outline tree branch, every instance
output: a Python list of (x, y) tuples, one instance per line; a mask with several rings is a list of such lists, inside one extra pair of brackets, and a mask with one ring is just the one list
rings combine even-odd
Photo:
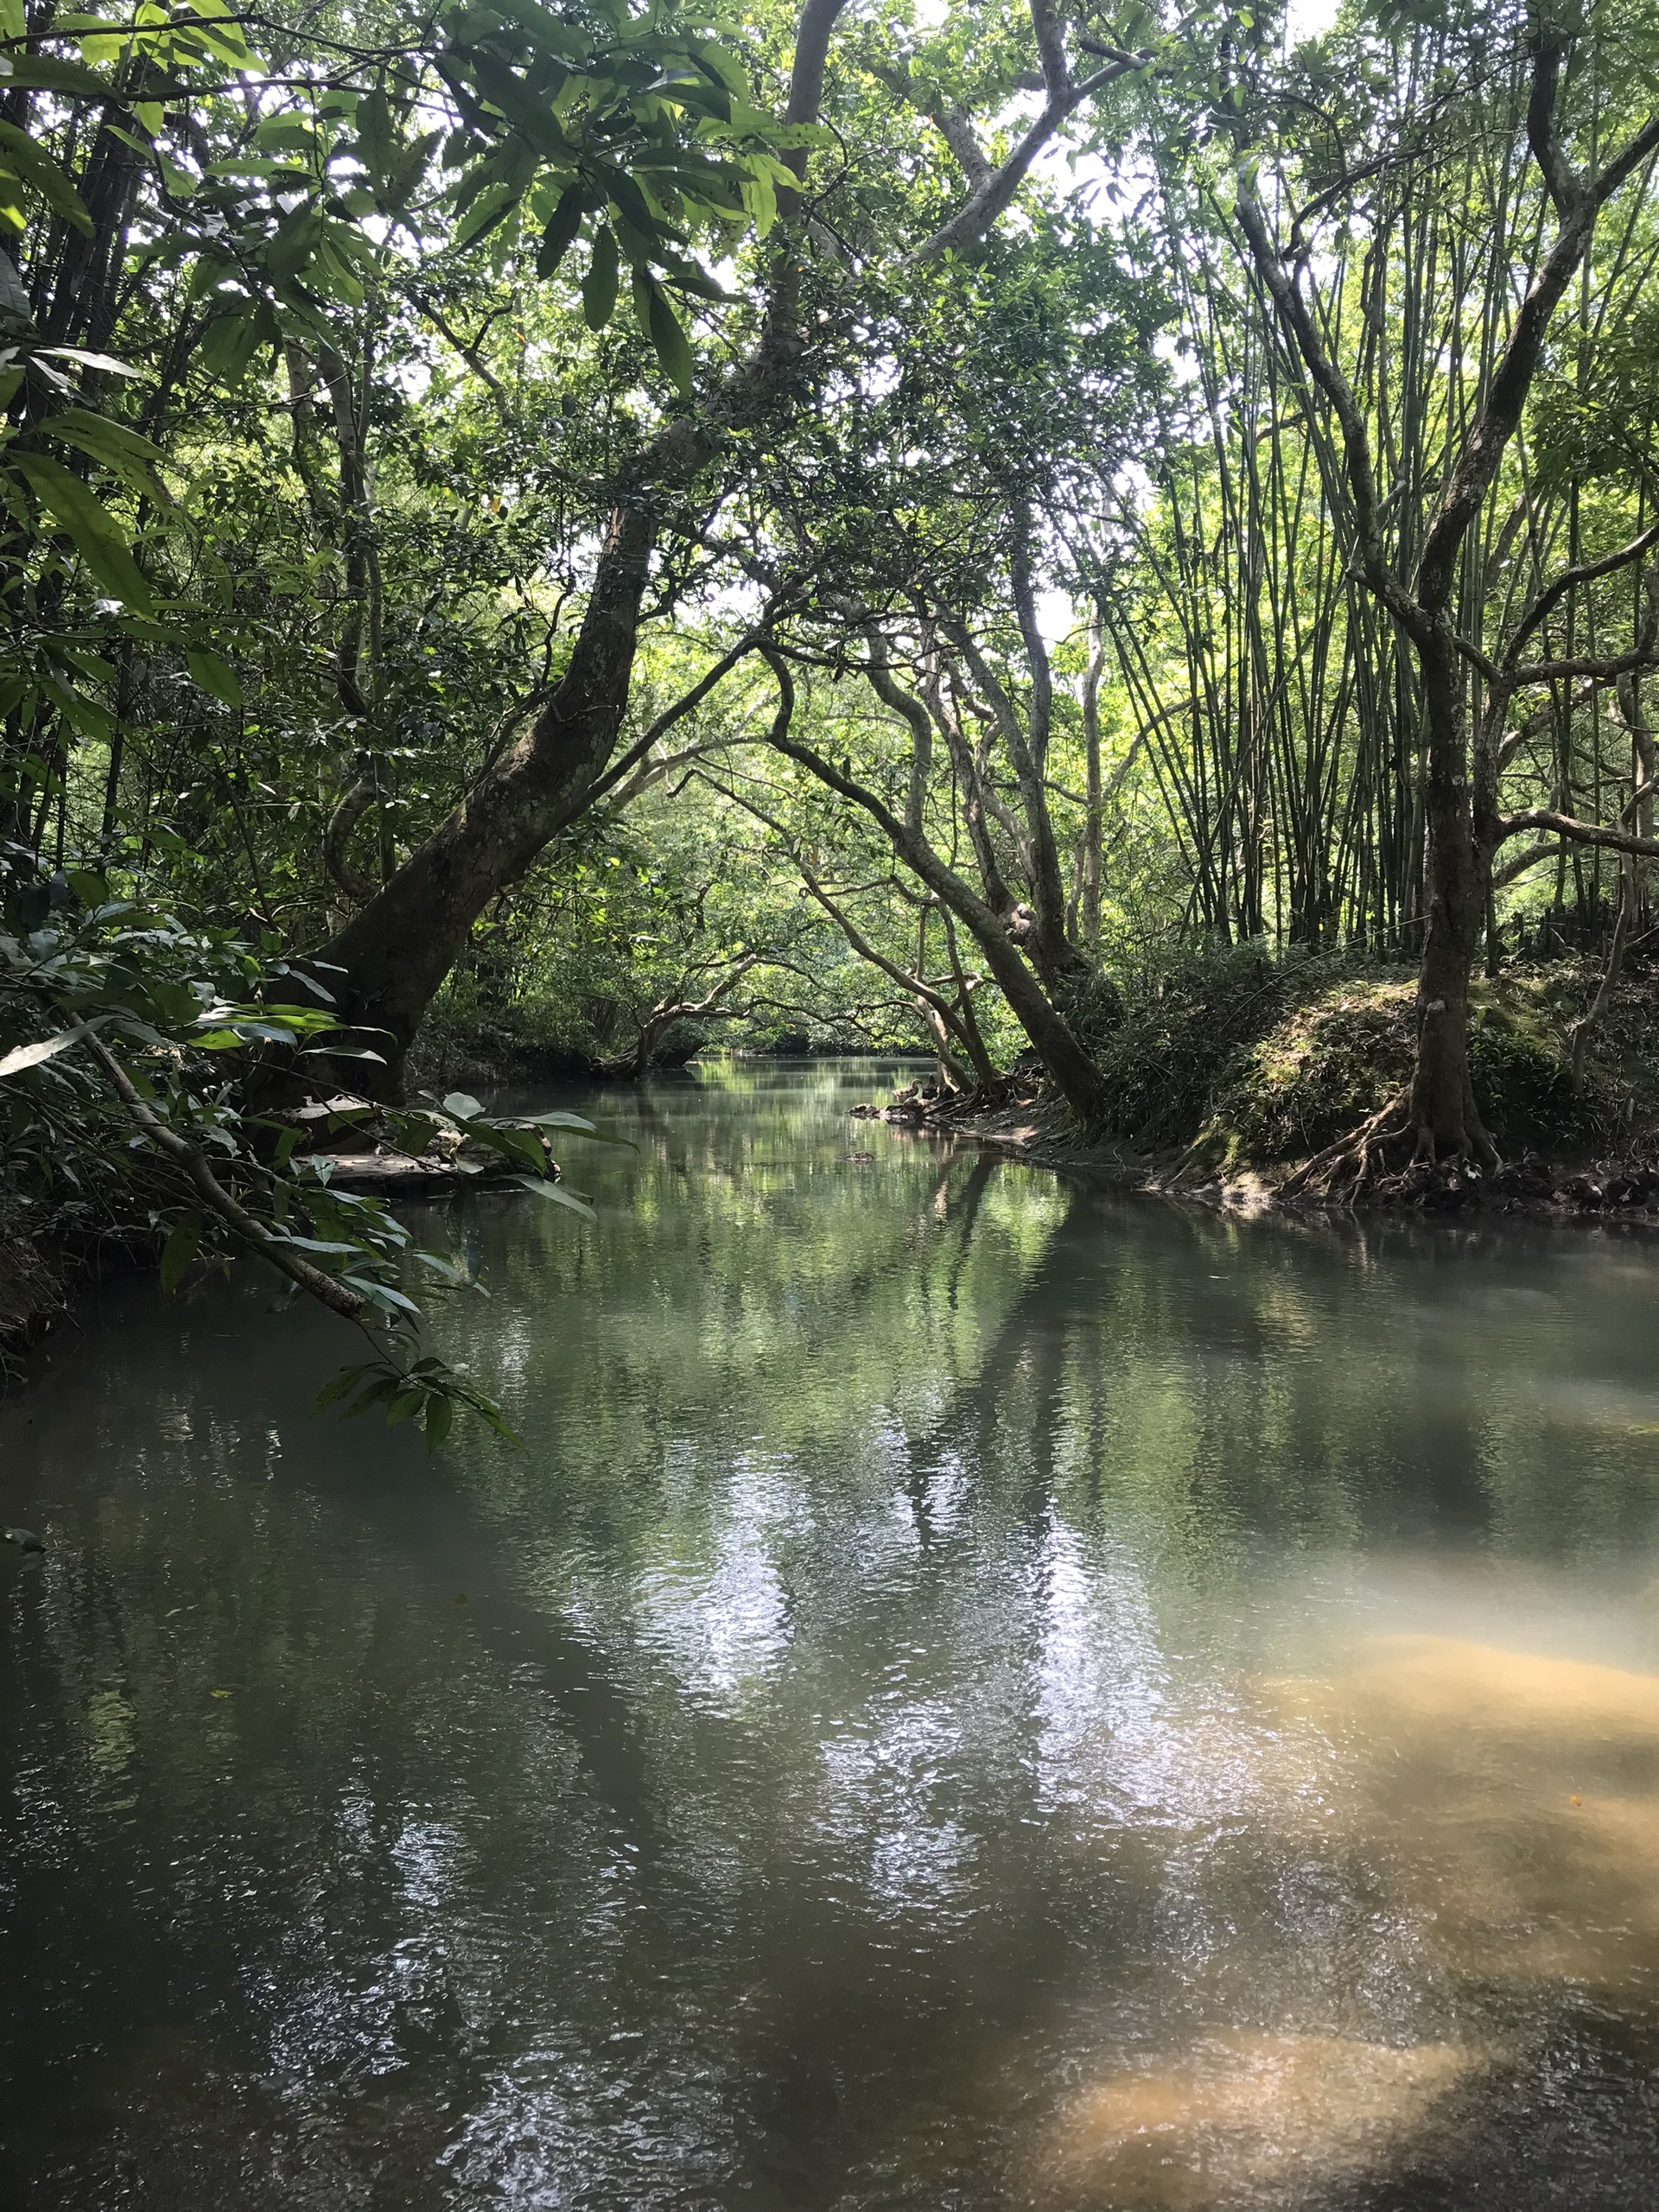
[(101, 1066), (135, 1125), (182, 1172), (207, 1207), (250, 1249), (326, 1306), (347, 1319), (361, 1320), (366, 1305), (363, 1298), (290, 1250), (255, 1218), (218, 1182), (200, 1150), (171, 1128), (150, 1109), (113, 1054), (85, 1023), (76, 1019), (69, 1025), (79, 1041), (86, 1045)]
[(1563, 597), (1579, 585), (1597, 581), (1639, 558), (1659, 541), (1659, 521), (1656, 521), (1649, 528), (1614, 551), (1598, 559), (1562, 571), (1535, 597), (1523, 616), (1504, 654), (1503, 666), (1511, 670), (1519, 659), (1521, 650)]
[(1594, 824), (1547, 809), (1529, 809), (1500, 818), (1498, 844), (1527, 830), (1545, 831), (1574, 843), (1605, 847), (1643, 857), (1659, 858), (1659, 839), (1644, 838), (1618, 829)]

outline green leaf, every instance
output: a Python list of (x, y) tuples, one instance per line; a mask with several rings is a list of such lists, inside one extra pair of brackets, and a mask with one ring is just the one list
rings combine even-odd
[(537, 46), (567, 61), (584, 61), (588, 56), (588, 41), (573, 27), (564, 23), (533, 0), (494, 0), (493, 11), (524, 31)]
[(160, 1264), (160, 1282), (164, 1293), (172, 1294), (182, 1281), (199, 1248), (204, 1224), (201, 1214), (193, 1211), (181, 1218), (172, 1230), (164, 1246)]
[(324, 235), (325, 219), (320, 209), (308, 203), (294, 207), (281, 221), (264, 257), (272, 276), (280, 283), (299, 275), (310, 263)]
[(664, 237), (666, 226), (652, 213), (638, 182), (626, 172), (607, 162), (594, 165), (604, 190), (624, 219), (646, 241), (654, 243)]
[(231, 708), (239, 709), (243, 702), (241, 689), (234, 671), (217, 652), (204, 647), (187, 648), (186, 658), (190, 675), (194, 683)]
[(320, 1391), (315, 1402), (315, 1410), (321, 1411), (338, 1402), (355, 1389), (364, 1376), (372, 1370), (372, 1363), (365, 1363), (346, 1367), (339, 1371)]
[(442, 1444), (450, 1432), (454, 1418), (454, 1401), (436, 1392), (428, 1392), (423, 1418), (423, 1426), (429, 1452)]
[(584, 209), (585, 195), (581, 186), (574, 184), (564, 189), (544, 230), (537, 257), (537, 274), (544, 280), (552, 278), (579, 229)]
[(518, 1185), (552, 1202), (566, 1207), (589, 1220), (597, 1220), (595, 1211), (590, 1204), (550, 1179), (519, 1176), (511, 1179)]
[(442, 1102), (442, 1111), (461, 1122), (470, 1121), (481, 1116), (485, 1111), (481, 1103), (473, 1096), (457, 1091), (446, 1096)]
[(457, 227), (452, 243), (454, 250), (460, 251), (477, 242), (505, 219), (523, 195), (509, 184), (497, 182), (481, 193), (461, 223)]
[(498, 1125), (486, 1119), (467, 1123), (468, 1141), (486, 1146), (510, 1159), (522, 1161), (538, 1172), (545, 1172), (545, 1158), (541, 1141), (528, 1130)]
[(81, 409), (68, 408), (44, 420), (40, 427), (43, 435), (67, 442), (97, 459), (146, 493), (165, 502), (168, 495), (156, 470), (165, 456), (151, 441), (122, 423)]
[(93, 223), (75, 187), (59, 164), (45, 153), (17, 125), (0, 120), (0, 168), (5, 169), (35, 192), (58, 214), (89, 236), (92, 233)]
[(608, 225), (602, 226), (594, 239), (589, 266), (582, 288), (583, 315), (589, 329), (597, 332), (607, 326), (614, 308), (618, 289), (619, 257), (616, 238)]
[(111, 98), (113, 89), (108, 79), (79, 63), (38, 54), (16, 54), (10, 57), (9, 86), (55, 91), (84, 98), (106, 99)]
[(55, 1057), (72, 1047), (79, 1039), (79, 1033), (73, 1029), (59, 1033), (50, 1038), (13, 1048), (0, 1057), (0, 1080), (13, 1077)]
[(638, 1150), (639, 1147), (635, 1141), (597, 1128), (580, 1116), (568, 1112), (551, 1111), (516, 1118), (532, 1127), (564, 1129), (588, 1141)]
[(387, 181), (398, 149), (397, 134), (391, 106), (384, 88), (376, 86), (359, 101), (357, 112), (358, 138), (357, 152), (365, 169), (376, 181)]
[(97, 580), (115, 596), (143, 614), (155, 612), (155, 597), (133, 558), (124, 534), (109, 512), (81, 481), (60, 464), (42, 455), (20, 453), (10, 455), (12, 465), (22, 474), (39, 499), (65, 529)]
[(488, 100), (543, 157), (556, 160), (574, 156), (575, 150), (544, 99), (538, 99), (507, 65), (486, 51), (477, 50), (465, 57), (474, 84)]
[(42, 354), (69, 360), (102, 373), (114, 374), (131, 378), (143, 378), (150, 376), (151, 372), (100, 353), (67, 345), (44, 346), (38, 349)]
[(649, 288), (649, 334), (663, 367), (683, 399), (690, 397), (694, 359), (686, 335), (660, 287), (652, 281)]
[(231, 386), (238, 384), (249, 366), (260, 341), (258, 323), (254, 313), (233, 310), (213, 318), (200, 344), (201, 360), (208, 374)]
[(353, 1419), (359, 1417), (369, 1411), (377, 1404), (385, 1402), (397, 1395), (402, 1378), (394, 1373), (379, 1376), (366, 1386), (354, 1402), (346, 1408), (343, 1419)]

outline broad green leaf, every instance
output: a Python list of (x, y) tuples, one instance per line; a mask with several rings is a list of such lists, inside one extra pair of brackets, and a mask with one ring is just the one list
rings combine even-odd
[(639, 1147), (635, 1141), (598, 1128), (581, 1116), (568, 1112), (551, 1111), (516, 1118), (533, 1127), (563, 1129), (588, 1141), (638, 1150)]
[(469, 1140), (500, 1153), (507, 1158), (523, 1161), (538, 1172), (544, 1172), (545, 1158), (540, 1140), (526, 1129), (499, 1125), (486, 1120), (470, 1122), (467, 1127)]
[(39, 352), (54, 358), (67, 359), (100, 372), (135, 378), (148, 378), (151, 372), (99, 352), (90, 351), (73, 346), (50, 346), (39, 348)]
[(537, 98), (505, 63), (485, 51), (476, 51), (467, 56), (467, 66), (478, 89), (543, 157), (556, 160), (572, 156), (575, 151), (545, 101)]
[(564, 190), (545, 228), (537, 253), (536, 266), (537, 275), (544, 279), (552, 278), (578, 232), (584, 210), (585, 195), (581, 186), (573, 184)]
[(588, 41), (575, 28), (563, 22), (533, 0), (495, 0), (494, 12), (524, 29), (537, 45), (568, 61), (582, 61), (588, 54)]
[(25, 478), (39, 499), (65, 529), (96, 579), (114, 595), (144, 614), (155, 611), (154, 595), (133, 559), (126, 537), (115, 520), (80, 480), (56, 461), (35, 454), (14, 454), (11, 463)]
[(160, 1264), (160, 1282), (164, 1294), (175, 1291), (183, 1279), (199, 1248), (204, 1225), (201, 1214), (193, 1211), (181, 1218), (172, 1230), (164, 1246)]
[(442, 1111), (456, 1119), (465, 1122), (475, 1119), (482, 1116), (485, 1110), (480, 1102), (471, 1095), (457, 1091), (446, 1096), (442, 1102)]
[(584, 318), (590, 330), (598, 332), (608, 323), (614, 308), (618, 291), (619, 257), (616, 238), (609, 225), (602, 226), (594, 239), (589, 266), (582, 288)]
[(86, 451), (155, 499), (165, 503), (168, 496), (156, 468), (164, 457), (152, 442), (123, 424), (86, 410), (70, 408), (45, 419), (40, 426), (42, 434)]
[(52, 1037), (14, 1048), (0, 1056), (0, 1079), (11, 1077), (48, 1060), (68, 1050), (79, 1041), (79, 1032), (73, 1029), (59, 1033)]
[(505, 183), (496, 183), (480, 194), (456, 230), (452, 244), (456, 251), (478, 242), (481, 238), (496, 226), (509, 214), (522, 195), (517, 189)]
[(590, 1220), (596, 1220), (597, 1217), (592, 1205), (559, 1184), (548, 1179), (519, 1176), (512, 1179), (515, 1183)]
[(295, 207), (283, 219), (265, 254), (265, 263), (273, 277), (280, 281), (297, 276), (309, 264), (324, 234), (325, 219), (318, 207), (307, 204)]
[(314, 1402), (316, 1411), (324, 1410), (347, 1396), (356, 1389), (365, 1375), (372, 1371), (372, 1363), (364, 1363), (343, 1368), (320, 1390)]
[(92, 232), (92, 221), (77, 190), (63, 169), (16, 125), (0, 120), (0, 168), (7, 169), (37, 194), (59, 215), (88, 235)]
[(625, 219), (645, 242), (655, 245), (669, 234), (661, 219), (652, 213), (638, 182), (625, 171), (607, 164), (598, 166), (600, 176), (609, 198)]
[(10, 57), (10, 85), (21, 88), (46, 89), (84, 98), (105, 99), (112, 89), (108, 79), (79, 63), (40, 54), (19, 54)]
[(687, 337), (660, 287), (652, 283), (649, 289), (649, 334), (664, 370), (683, 398), (690, 397), (694, 362)]
[(187, 647), (186, 658), (191, 677), (200, 687), (233, 709), (239, 709), (243, 702), (241, 689), (233, 670), (219, 654), (205, 647)]
[(232, 312), (218, 315), (209, 326), (200, 346), (201, 360), (209, 375), (232, 386), (238, 383), (249, 366), (261, 340), (257, 315), (249, 312)]

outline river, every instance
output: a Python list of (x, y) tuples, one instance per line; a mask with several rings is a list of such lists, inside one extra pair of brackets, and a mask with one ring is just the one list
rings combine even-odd
[(112, 1281), (0, 1408), (0, 1516), (43, 1533), (41, 1555), (0, 1548), (1, 2202), (22, 2212), (1182, 2212), (1650, 2207), (1659, 2194), (1659, 1251), (1611, 1231), (1307, 1230), (1192, 1213), (848, 1117), (868, 1065), (721, 1064), (588, 1107), (639, 1150), (568, 1149), (567, 1176), (599, 1206), (594, 1225), (531, 1198), (458, 1199), (430, 1219), (492, 1288), (443, 1309), (439, 1338), (503, 1403), (524, 1449), (460, 1426), (446, 1447), (308, 1409), (350, 1340), (327, 1315), (218, 1281), (169, 1300), (146, 1280)]

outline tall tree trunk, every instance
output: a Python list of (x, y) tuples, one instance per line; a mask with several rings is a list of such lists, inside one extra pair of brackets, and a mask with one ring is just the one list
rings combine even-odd
[(1484, 916), (1491, 854), (1478, 844), (1470, 783), (1462, 671), (1449, 626), (1442, 626), (1420, 644), (1427, 741), (1426, 819), (1427, 870), (1427, 918), (1416, 1003), (1416, 1052), (1410, 1111), (1423, 1147), (1492, 1160), (1495, 1155), (1472, 1097), (1467, 1048), (1470, 985)]
[(1090, 657), (1083, 690), (1082, 708), (1085, 742), (1085, 802), (1080, 914), (1080, 933), (1084, 951), (1091, 962), (1098, 963), (1100, 956), (1103, 817), (1099, 695), (1104, 667), (1104, 639), (1099, 607), (1095, 608), (1090, 625)]
[(782, 692), (782, 704), (768, 741), (830, 788), (862, 809), (885, 833), (899, 857), (975, 938), (999, 987), (1060, 1092), (1080, 1121), (1091, 1126), (1103, 1121), (1107, 1101), (1099, 1071), (1009, 934), (1004, 921), (938, 854), (925, 836), (914, 832), (879, 796), (816, 750), (789, 735), (794, 689), (786, 667), (775, 656), (768, 655)]

